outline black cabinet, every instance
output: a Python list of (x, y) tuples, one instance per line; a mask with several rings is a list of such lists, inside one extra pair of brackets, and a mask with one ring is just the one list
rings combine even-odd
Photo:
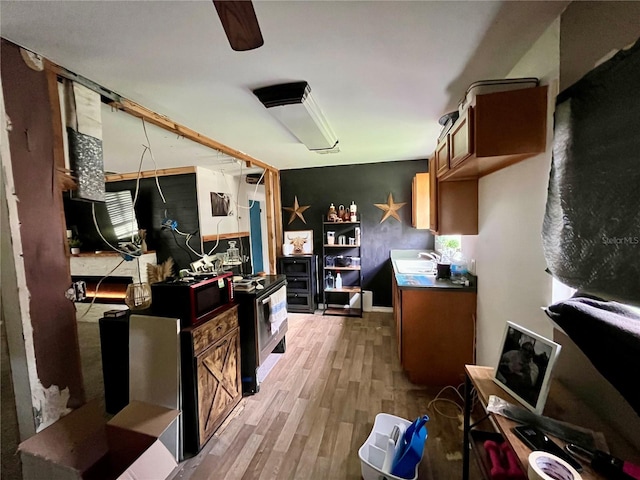
[(278, 272), (286, 276), (287, 284), (287, 311), (291, 312), (306, 313), (314, 313), (316, 307), (317, 281), (317, 255), (300, 255), (296, 256), (278, 257)]
[(102, 364), (105, 398), (105, 411), (111, 414), (116, 414), (129, 404), (129, 319), (130, 313), (127, 309), (119, 312), (117, 317), (105, 315), (99, 322)]

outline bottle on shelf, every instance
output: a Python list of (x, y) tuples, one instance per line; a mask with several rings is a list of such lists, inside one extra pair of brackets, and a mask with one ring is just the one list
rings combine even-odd
[(357, 220), (357, 207), (354, 201), (353, 200), (349, 208), (350, 210), (350, 221), (352, 222), (356, 222)]
[(335, 288), (335, 280), (331, 271), (329, 271), (326, 277), (325, 285), (327, 289), (331, 289)]
[(335, 288), (337, 289), (341, 289), (342, 287), (342, 280), (341, 275), (339, 272), (336, 274), (335, 283)]

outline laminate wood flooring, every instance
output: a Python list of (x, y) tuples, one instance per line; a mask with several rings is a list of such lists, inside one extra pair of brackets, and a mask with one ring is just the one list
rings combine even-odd
[[(357, 452), (370, 433), (376, 414), (384, 412), (412, 420), (425, 413), (430, 416), (425, 454), (420, 466), (419, 479), (461, 479), (462, 464), (460, 420), (447, 418), (427, 406), (440, 389), (416, 386), (407, 380), (399, 365), (392, 314), (371, 312), (360, 318), (297, 314), (289, 314), (289, 331), (287, 335), (287, 351), (265, 379), (256, 395), (245, 397), (198, 455), (181, 463), (170, 478), (174, 480), (262, 479), (361, 479), (360, 461)], [(446, 415), (456, 417), (456, 409), (445, 403), (437, 406)], [(471, 479), (481, 478), (472, 460)]]

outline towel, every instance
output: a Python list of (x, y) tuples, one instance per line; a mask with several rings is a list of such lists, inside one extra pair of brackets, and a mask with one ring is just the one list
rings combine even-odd
[(622, 395), (638, 414), (640, 414), (640, 391), (637, 387), (638, 363), (640, 356), (640, 315), (622, 304), (578, 294), (572, 298), (552, 305), (545, 310), (547, 314), (587, 356), (594, 366)]
[(287, 319), (287, 303), (286, 286), (283, 286), (275, 292), (269, 297), (270, 311), (269, 322), (270, 320), (271, 335), (275, 334), (279, 329), (283, 321)]

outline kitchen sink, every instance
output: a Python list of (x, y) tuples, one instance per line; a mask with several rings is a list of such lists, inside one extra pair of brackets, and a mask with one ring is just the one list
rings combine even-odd
[(422, 259), (399, 259), (394, 261), (398, 272), (398, 273), (405, 274), (417, 274), (435, 276), (436, 274), (436, 265), (434, 261)]

